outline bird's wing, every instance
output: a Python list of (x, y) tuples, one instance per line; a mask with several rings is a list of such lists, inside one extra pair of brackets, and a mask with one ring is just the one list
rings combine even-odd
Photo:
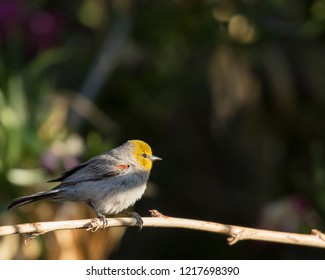
[(77, 183), (83, 181), (94, 181), (115, 176), (120, 175), (126, 172), (129, 167), (129, 165), (122, 162), (114, 158), (105, 156), (99, 156), (94, 158), (93, 158), (88, 161), (77, 166), (71, 169), (64, 172), (61, 177), (49, 181), (47, 182), (52, 182)]
[(63, 172), (61, 176), (57, 178), (47, 181), (48, 182), (60, 182), (64, 180), (69, 177), (77, 171), (85, 167), (88, 163), (89, 162), (83, 162), (85, 163), (81, 163), (81, 164), (76, 166), (71, 169), (67, 170), (68, 171)]

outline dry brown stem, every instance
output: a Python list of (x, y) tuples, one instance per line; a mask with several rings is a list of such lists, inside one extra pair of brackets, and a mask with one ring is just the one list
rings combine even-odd
[[(143, 217), (143, 227), (155, 227), (180, 228), (203, 231), (212, 232), (227, 235), (229, 244), (232, 245), (242, 240), (255, 240), (304, 246), (325, 248), (325, 235), (316, 229), (312, 229), (311, 234), (303, 234), (275, 231), (252, 228), (223, 224), (212, 222), (197, 220), (168, 217), (155, 210), (151, 210), (152, 217)], [(49, 222), (39, 222), (13, 225), (0, 227), (0, 236), (15, 234), (23, 234), (29, 240), (47, 232), (61, 230), (83, 229), (95, 231), (98, 227), (99, 219), (86, 219), (82, 220), (76, 220)], [(107, 222), (106, 227), (132, 226), (136, 226), (136, 220), (133, 218), (107, 218)]]

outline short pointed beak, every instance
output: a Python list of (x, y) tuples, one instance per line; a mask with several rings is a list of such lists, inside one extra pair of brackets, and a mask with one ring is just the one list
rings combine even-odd
[(162, 158), (152, 155), (150, 158), (152, 162), (153, 161), (162, 160)]

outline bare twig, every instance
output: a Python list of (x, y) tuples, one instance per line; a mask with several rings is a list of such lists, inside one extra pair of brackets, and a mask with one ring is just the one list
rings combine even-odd
[[(311, 234), (302, 234), (265, 230), (217, 223), (197, 220), (177, 218), (169, 217), (161, 214), (156, 210), (152, 210), (151, 212), (154, 217), (147, 217), (143, 218), (143, 227), (156, 227), (179, 228), (183, 228), (202, 231), (212, 232), (227, 235), (229, 244), (232, 245), (241, 240), (255, 240), (296, 245), (325, 248), (325, 235), (319, 231), (314, 229), (312, 230)], [(39, 235), (52, 231), (74, 229), (84, 229), (93, 231), (97, 229), (99, 220), (97, 219), (86, 219), (82, 220), (77, 220), (50, 222), (44, 222), (21, 224), (9, 226), (4, 226), (0, 227), (0, 236), (15, 234), (24, 234), (29, 240)], [(133, 218), (107, 218), (106, 227), (132, 226), (136, 226), (136, 220)]]

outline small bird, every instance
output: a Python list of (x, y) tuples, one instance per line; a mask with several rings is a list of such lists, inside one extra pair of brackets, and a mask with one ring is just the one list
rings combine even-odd
[[(71, 169), (64, 172), (61, 177), (47, 182), (62, 182), (52, 189), (47, 191), (38, 192), (31, 195), (18, 198), (9, 203), (7, 209), (9, 210), (37, 201), (46, 199), (50, 200), (84, 202), (95, 211), (97, 217), (102, 220), (104, 229), (105, 225), (105, 214), (118, 214), (134, 204), (144, 194), (152, 165), (154, 161), (162, 159), (152, 154), (151, 147), (145, 142), (138, 140), (130, 140), (125, 143), (109, 151), (94, 157), (83, 163)], [(136, 219), (137, 226), (141, 229), (143, 224), (143, 220), (139, 214), (135, 212), (125, 212)]]

